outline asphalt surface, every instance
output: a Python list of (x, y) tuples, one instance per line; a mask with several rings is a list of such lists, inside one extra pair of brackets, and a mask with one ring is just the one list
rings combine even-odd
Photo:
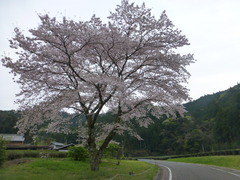
[(142, 159), (139, 161), (144, 161), (150, 163), (158, 165), (160, 168), (159, 174), (157, 175), (156, 180), (240, 180), (240, 171), (232, 169), (224, 168), (213, 166), (202, 165), (187, 163), (182, 163), (165, 161), (153, 160)]

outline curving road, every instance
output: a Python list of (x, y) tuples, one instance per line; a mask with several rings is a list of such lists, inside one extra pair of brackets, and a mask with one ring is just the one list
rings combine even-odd
[(183, 163), (164, 161), (154, 160), (140, 159), (140, 161), (144, 161), (150, 163), (158, 165), (161, 169), (160, 172), (157, 177), (156, 180), (240, 180), (240, 171), (224, 168), (212, 166), (202, 165), (187, 163)]

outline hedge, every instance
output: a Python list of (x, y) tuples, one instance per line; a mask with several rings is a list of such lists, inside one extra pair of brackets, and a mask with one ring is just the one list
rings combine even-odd
[(160, 156), (146, 157), (140, 157), (146, 159), (147, 159), (164, 160), (176, 158), (180, 158), (193, 157), (210, 156), (228, 155), (240, 155), (240, 149), (233, 149), (231, 150), (224, 150), (208, 152), (200, 153), (189, 154), (179, 155), (162, 156), (158, 157)]
[(11, 160), (23, 158), (66, 158), (68, 153), (64, 152), (56, 152), (58, 151), (53, 152), (47, 151), (31, 150), (24, 150), (26, 151), (20, 150), (15, 150), (13, 151), (8, 151), (7, 154), (7, 160)]

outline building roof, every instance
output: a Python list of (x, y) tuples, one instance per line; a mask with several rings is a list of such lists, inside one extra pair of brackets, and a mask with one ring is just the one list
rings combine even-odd
[(23, 142), (25, 140), (24, 136), (15, 134), (0, 134), (0, 138), (1, 137), (6, 141)]
[(64, 144), (62, 143), (57, 142), (53, 142), (49, 145), (52, 146), (50, 145), (55, 146), (53, 145), (58, 146), (64, 146)]
[(62, 147), (56, 148), (56, 150), (68, 149), (68, 147), (75, 146), (72, 142), (71, 144), (65, 145)]

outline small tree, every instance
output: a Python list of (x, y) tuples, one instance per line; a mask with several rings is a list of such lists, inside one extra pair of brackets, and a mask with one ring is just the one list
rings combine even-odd
[[(94, 15), (90, 21), (82, 21), (76, 22), (65, 18), (60, 22), (46, 15), (40, 15), (41, 24), (35, 29), (30, 29), (31, 36), (25, 37), (19, 28), (15, 28), (16, 35), (10, 42), (10, 46), (16, 49), (18, 56), (17, 61), (5, 56), (2, 60), (3, 65), (12, 69), (12, 73), (18, 75), (17, 83), (22, 87), (19, 96), (20, 109), (24, 112), (23, 118), (16, 123), (20, 133), (24, 133), (29, 129), (33, 132), (38, 126), (44, 122), (52, 120), (48, 127), (49, 131), (58, 131), (68, 132), (67, 126), (70, 120), (61, 117), (59, 112), (70, 108), (80, 114), (84, 114), (86, 118), (86, 125), (81, 127), (81, 137), (86, 140), (90, 154), (91, 170), (98, 170), (100, 161), (107, 146), (116, 134), (122, 134), (124, 131), (135, 137), (140, 138), (134, 130), (134, 126), (138, 125), (146, 127), (153, 122), (147, 115), (149, 112), (156, 117), (160, 117), (164, 114), (171, 115), (178, 113), (182, 114), (185, 110), (180, 104), (188, 99), (188, 91), (184, 86), (190, 75), (185, 68), (194, 61), (192, 55), (180, 55), (173, 50), (188, 44), (188, 40), (177, 28), (176, 30), (164, 11), (158, 19), (151, 15), (151, 10), (146, 8), (144, 4), (140, 7), (130, 3), (126, 0), (122, 0), (114, 12), (110, 14), (108, 24), (104, 24), (101, 20)], [(109, 123), (98, 122), (99, 113), (107, 109), (116, 115), (115, 119)], [(96, 146), (98, 141), (103, 141), (101, 147)]]

